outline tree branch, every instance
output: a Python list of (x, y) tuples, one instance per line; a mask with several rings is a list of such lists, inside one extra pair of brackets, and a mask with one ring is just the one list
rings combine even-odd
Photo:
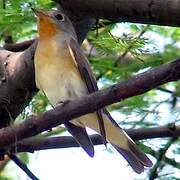
[(132, 77), (127, 80), (103, 90), (98, 91), (94, 93), (70, 102), (64, 106), (58, 106), (53, 109), (48, 111), (37, 117), (35, 116), (30, 118), (18, 125), (15, 125), (10, 127), (4, 128), (0, 130), (0, 146), (3, 147), (11, 145), (16, 142), (16, 143), (21, 140), (38, 134), (70, 120), (85, 114), (93, 112), (98, 109), (111, 104), (121, 101), (126, 98), (134, 96), (147, 92), (147, 91), (165, 83), (178, 80), (180, 77), (180, 59), (176, 60), (176, 61), (153, 68), (145, 72)]
[(117, 1), (111, 0), (113, 1), (107, 0), (91, 0), (87, 1), (81, 0), (53, 0), (59, 3), (63, 8), (74, 13), (75, 14), (79, 16), (86, 17), (103, 18), (111, 20), (119, 20), (119, 22), (130, 22), (135, 23), (154, 24), (168, 26), (166, 25), (173, 26), (180, 26), (180, 5), (179, 1), (169, 0), (140, 0), (136, 1), (132, 0), (115, 0)]
[[(94, 23), (96, 19), (102, 18), (111, 20), (117, 22), (128, 22), (148, 24), (154, 24), (168, 26), (166, 25), (173, 26), (180, 26), (180, 3), (177, 1), (169, 0), (163, 1), (165, 0), (140, 0), (135, 2), (131, 0), (125, 0), (127, 1), (121, 0), (112, 1), (106, 0), (99, 0), (97, 3), (97, 0), (89, 0), (88, 2), (83, 0), (53, 0), (60, 4), (72, 21), (78, 35), (79, 42), (82, 42), (91, 28)], [(24, 50), (31, 45), (33, 40), (29, 40), (22, 43), (12, 44), (7, 44), (3, 47), (8, 50), (15, 52)]]
[(36, 47), (36, 43), (35, 43), (29, 48), (23, 52), (12, 53), (12, 52), (4, 50), (5, 49), (0, 49), (0, 61), (2, 65), (4, 73), (3, 79), (0, 80), (0, 118), (1, 116), (0, 124), (0, 128), (9, 125), (10, 121), (13, 121), (30, 101), (32, 97), (37, 91), (36, 84), (35, 86), (34, 67), (33, 60), (34, 56), (34, 52)]
[[(168, 156), (164, 156), (163, 161), (164, 161), (170, 165), (176, 168), (180, 169), (180, 166), (179, 161), (178, 163), (175, 159), (171, 158), (173, 159), (166, 157)], [(153, 156), (157, 159), (159, 158), (160, 154), (161, 153), (154, 151), (151, 147), (149, 151), (149, 148), (145, 149), (144, 148), (144, 152)]]
[(5, 49), (9, 51), (16, 52), (26, 50), (28, 48), (34, 43), (35, 39), (31, 39), (31, 40), (24, 41), (19, 43), (7, 43), (2, 47)]
[(165, 146), (166, 147), (164, 147), (160, 149), (158, 155), (159, 153), (156, 164), (154, 166), (151, 171), (150, 175), (149, 176), (149, 180), (153, 180), (157, 178), (158, 178), (158, 169), (162, 169), (164, 167), (161, 167), (162, 163), (162, 162), (164, 159), (166, 153), (172, 144), (178, 139), (175, 138), (173, 138), (169, 140)]
[[(38, 150), (53, 149), (66, 148), (75, 147), (79, 147), (79, 145), (74, 139), (72, 136), (61, 136), (57, 137), (51, 137), (45, 138), (39, 137), (41, 138), (35, 137), (34, 139), (34, 137), (27, 139), (21, 141), (10, 147), (8, 150), (13, 153), (18, 152), (31, 152), (31, 153)], [(134, 141), (139, 140), (167, 137), (179, 137), (180, 135), (180, 126), (173, 126), (168, 125), (164, 126), (152, 128), (144, 129), (146, 128), (134, 129), (129, 129), (125, 130), (127, 133)], [(99, 145), (103, 144), (101, 136), (97, 134), (90, 136), (92, 141), (94, 145)]]
[(27, 176), (28, 176), (33, 180), (39, 180), (29, 169), (26, 164), (21, 161), (16, 155), (12, 154), (8, 154), (9, 158), (20, 168), (22, 168), (20, 169), (24, 171), (24, 174), (25, 172)]

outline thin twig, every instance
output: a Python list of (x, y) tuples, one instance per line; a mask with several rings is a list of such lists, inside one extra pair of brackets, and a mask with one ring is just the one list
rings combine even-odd
[(118, 57), (114, 64), (114, 67), (117, 67), (119, 62), (124, 58), (127, 54), (134, 46), (134, 45), (138, 40), (138, 38), (139, 40), (141, 36), (147, 31), (150, 26), (151, 25), (146, 25), (140, 32), (136, 38), (133, 39), (135, 39), (126, 49), (121, 56)]
[(173, 138), (169, 140), (165, 146), (165, 147), (159, 150), (159, 158), (158, 156), (157, 161), (152, 170), (149, 176), (149, 180), (153, 180), (157, 178), (158, 177), (158, 173), (160, 169), (158, 168), (161, 168), (162, 164), (162, 160), (163, 160), (167, 151), (170, 147), (177, 139), (178, 138)]
[[(113, 67), (117, 67), (119, 62), (122, 60), (120, 59), (123, 59), (127, 54), (134, 46), (134, 45), (138, 40), (148, 29), (150, 25), (146, 25), (140, 32), (133, 42), (130, 44), (122, 54), (122, 55), (118, 57), (116, 61), (114, 62)], [(107, 71), (105, 71), (99, 75), (98, 76), (97, 78), (96, 76), (96, 80), (99, 80), (102, 76), (103, 78), (104, 73), (105, 75)], [(113, 38), (116, 43), (118, 43), (118, 42), (114, 36), (113, 36), (111, 32), (108, 32), (112, 38)]]
[(19, 167), (33, 180), (40, 180), (28, 169), (27, 165), (22, 162), (16, 155), (12, 154), (7, 154), (12, 161)]

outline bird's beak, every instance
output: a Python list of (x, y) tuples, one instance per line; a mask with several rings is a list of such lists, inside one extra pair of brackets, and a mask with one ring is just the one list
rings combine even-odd
[(58, 30), (60, 29), (58, 28), (57, 27), (57, 26), (54, 21), (52, 16), (46, 11), (41, 10), (32, 8), (32, 10), (35, 14), (37, 17), (37, 22), (38, 26), (36, 27), (38, 27), (39, 37), (50, 37), (56, 35)]
[(36, 8), (31, 8), (33, 12), (34, 12), (37, 17), (45, 17), (49, 16), (47, 13), (41, 10), (35, 9)]

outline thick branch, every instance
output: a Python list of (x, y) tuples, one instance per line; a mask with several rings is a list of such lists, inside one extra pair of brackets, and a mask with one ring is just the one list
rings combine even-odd
[[(91, 0), (87, 1), (81, 0), (53, 0), (58, 2), (65, 11), (72, 21), (78, 35), (78, 39), (80, 43), (82, 42), (91, 28), (94, 23), (95, 25), (95, 19), (103, 18), (115, 21), (116, 22), (128, 22), (150, 24), (154, 24), (168, 26), (166, 25), (173, 26), (180, 26), (180, 5), (179, 1), (167, 0), (140, 0), (136, 1), (130, 0), (118, 0), (114, 1), (106, 0)], [(15, 52), (24, 50), (32, 44), (33, 40), (29, 40), (22, 43), (12, 44), (7, 44), (3, 47), (6, 49)]]
[(5, 49), (9, 51), (16, 52), (25, 50), (31, 45), (34, 43), (35, 39), (30, 39), (32, 40), (23, 41), (25, 42), (15, 43), (7, 43), (2, 47)]
[(12, 53), (12, 52), (1, 49), (0, 50), (0, 61), (3, 66), (3, 71), (1, 71), (1, 73), (3, 72), (3, 79), (0, 79), (0, 118), (1, 116), (0, 124), (0, 128), (1, 128), (8, 125), (12, 120), (16, 118), (19, 114), (29, 102), (34, 94), (37, 90), (35, 85), (34, 74), (34, 69), (33, 60), (36, 44), (34, 43), (30, 48), (23, 52)]
[(1, 147), (8, 146), (23, 139), (30, 137), (54, 127), (63, 123), (67, 121), (82, 115), (93, 112), (98, 109), (103, 107), (120, 101), (126, 98), (141, 94), (147, 92), (147, 91), (165, 83), (178, 80), (180, 77), (180, 59), (168, 64), (162, 65), (158, 67), (150, 69), (146, 72), (139, 74), (133, 77), (126, 81), (124, 81), (116, 85), (110, 87), (104, 90), (102, 90), (70, 102), (64, 106), (58, 106), (53, 109), (46, 112), (38, 117), (34, 117), (30, 118), (22, 123), (18, 125), (5, 128), (0, 130), (0, 143)]
[(103, 18), (113, 20), (118, 20), (121, 22), (129, 22), (149, 24), (167, 25), (172, 26), (180, 26), (180, 5), (179, 0), (173, 1), (175, 0), (135, 0), (137, 1), (131, 0), (95, 0), (91, 0), (87, 1), (81, 0), (53, 0), (59, 3), (65, 9), (72, 12), (78, 16), (84, 17), (88, 17)]
[[(167, 25), (172, 26), (180, 26), (180, 5), (179, 1), (167, 0), (140, 0), (136, 1), (130, 0), (125, 0), (127, 1), (121, 0), (112, 1), (106, 0), (91, 0), (87, 1), (81, 0), (53, 0), (60, 4), (64, 9), (66, 13), (71, 19), (75, 27), (76, 31), (78, 35), (79, 42), (82, 42), (85, 37), (92, 26), (95, 22), (95, 19), (103, 18), (116, 21), (123, 22), (129, 22), (149, 24)], [(21, 50), (25, 50), (32, 43), (32, 39), (19, 44), (6, 44), (4, 48), (8, 50), (15, 52)]]
[[(38, 138), (32, 138), (21, 141), (10, 148), (10, 152), (33, 152), (39, 150), (62, 148), (77, 147), (79, 147), (79, 144), (75, 141), (73, 137), (69, 136), (60, 136), (58, 137)], [(136, 129), (131, 129), (125, 130), (130, 137), (134, 140), (139, 140), (156, 138), (167, 137), (179, 137), (180, 135), (180, 126), (171, 126), (167, 125), (167, 126), (158, 127), (145, 129), (146, 128)], [(97, 135), (92, 135), (90, 136), (92, 141), (94, 145), (99, 145), (103, 144), (101, 136), (96, 134)]]

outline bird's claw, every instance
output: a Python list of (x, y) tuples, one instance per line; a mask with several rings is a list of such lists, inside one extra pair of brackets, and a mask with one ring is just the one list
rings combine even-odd
[(48, 131), (48, 132), (52, 132), (52, 128), (51, 127)]
[(0, 149), (0, 161), (3, 161), (5, 158), (5, 149)]
[(64, 101), (60, 101), (56, 104), (61, 104), (63, 107), (70, 102), (70, 100), (66, 100)]

